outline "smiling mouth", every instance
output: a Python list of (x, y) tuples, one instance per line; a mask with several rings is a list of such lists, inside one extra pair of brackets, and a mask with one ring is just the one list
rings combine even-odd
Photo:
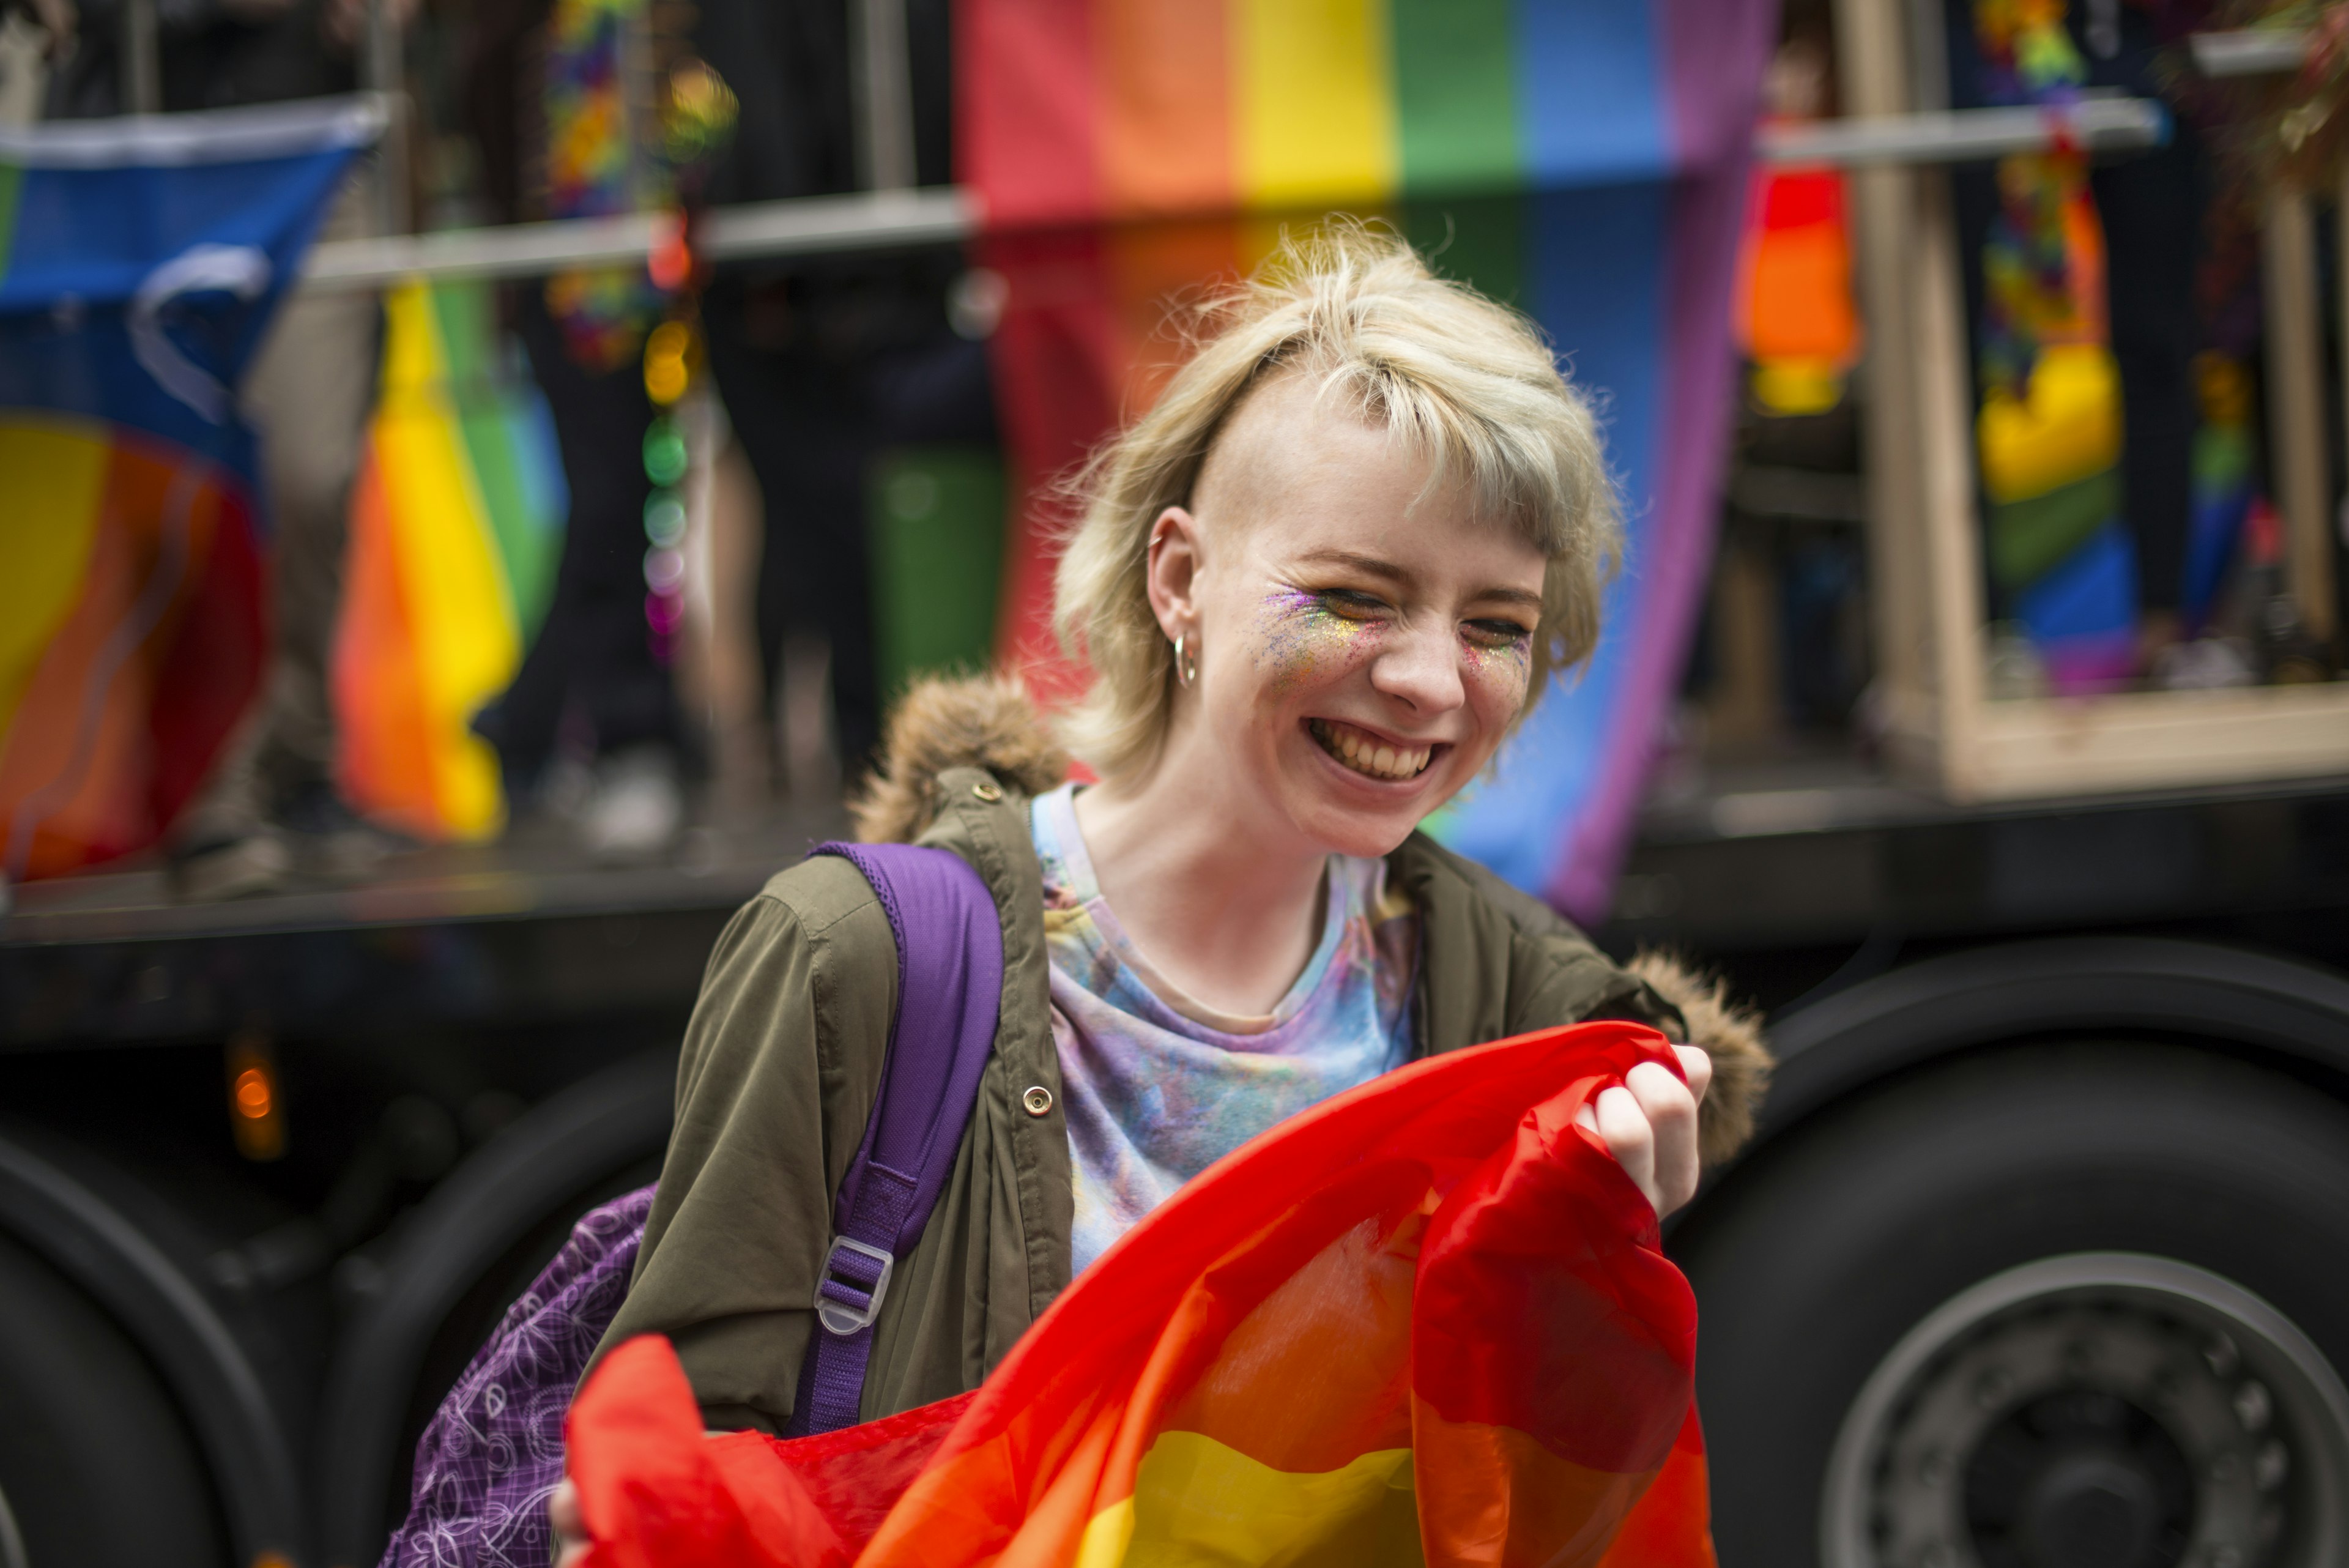
[(1402, 748), (1354, 726), (1334, 721), (1317, 719), (1308, 722), (1310, 732), (1322, 749), (1342, 765), (1367, 777), (1385, 781), (1409, 780), (1425, 770), (1442, 744)]

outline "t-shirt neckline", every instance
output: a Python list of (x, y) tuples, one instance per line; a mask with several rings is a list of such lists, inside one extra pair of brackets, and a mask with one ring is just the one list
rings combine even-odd
[(1065, 874), (1063, 890), (1085, 910), (1116, 961), (1154, 1002), (1193, 1024), (1243, 1039), (1268, 1034), (1300, 1014), (1330, 971), (1341, 942), (1350, 911), (1347, 906), (1348, 879), (1337, 876), (1337, 857), (1330, 857), (1324, 869), (1324, 927), (1307, 965), (1270, 1013), (1252, 1016), (1222, 1012), (1195, 998), (1158, 971), (1123, 928), (1102, 893), (1072, 804), (1077, 785), (1071, 781), (1037, 798), (1050, 851)]

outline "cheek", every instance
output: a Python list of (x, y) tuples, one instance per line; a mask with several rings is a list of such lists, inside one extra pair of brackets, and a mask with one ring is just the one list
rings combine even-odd
[(1329, 613), (1313, 597), (1289, 589), (1266, 596), (1256, 617), (1250, 662), (1268, 693), (1280, 699), (1323, 685), (1367, 660), (1375, 650), (1381, 628), (1375, 623), (1354, 621)]
[(1463, 680), (1480, 716), (1496, 733), (1516, 715), (1526, 695), (1530, 675), (1530, 648), (1524, 644), (1495, 647), (1464, 641)]

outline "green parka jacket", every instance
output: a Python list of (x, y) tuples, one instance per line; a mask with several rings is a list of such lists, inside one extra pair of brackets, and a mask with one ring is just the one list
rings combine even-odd
[[(672, 1137), (629, 1293), (601, 1348), (647, 1332), (671, 1338), (711, 1428), (781, 1430), (792, 1408), (837, 1188), (861, 1139), (877, 1088), (896, 989), (896, 955), (889, 925), (871, 888), (850, 861), (819, 856), (779, 874), (737, 914), (716, 945), (682, 1049)], [(1006, 963), (999, 1027), (969, 1127), (925, 1233), (894, 1274), (879, 1314), (860, 1413), (868, 1420), (976, 1387), (1070, 1280), (1072, 1187), (1057, 1055), (1050, 1022), (1040, 868), (1027, 829), (1030, 793), (1056, 784), (1065, 766), (1021, 696), (998, 682), (966, 680), (916, 690), (894, 721), (884, 764), (860, 814), (862, 837), (911, 839), (957, 853), (981, 873), (1000, 911)], [(1427, 1054), (1594, 1016), (1641, 1020), (1713, 1052), (1716, 1082), (1702, 1112), (1706, 1156), (1718, 1159), (1743, 1140), (1768, 1061), (1751, 1019), (1667, 960), (1619, 968), (1554, 912), (1416, 833), (1389, 857), (1391, 885), (1408, 891), (1421, 914), (1420, 978), (1413, 1000), (1418, 1051)]]

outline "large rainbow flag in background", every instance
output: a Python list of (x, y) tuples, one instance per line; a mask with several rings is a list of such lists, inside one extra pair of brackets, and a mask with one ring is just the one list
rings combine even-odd
[(55, 874), (151, 845), (191, 795), (255, 690), (264, 662), (266, 615), (253, 437), (235, 419), (233, 389), (353, 154), (380, 131), (378, 112), (356, 99), (174, 116), (0, 129), (0, 856), (9, 879)]
[(1676, 1066), (1660, 1034), (1634, 1024), (1592, 1023), (1528, 1035), (1415, 1064), (1300, 1115), (1208, 1168), (1133, 1230), (1071, 1286), (976, 1393), (822, 1437), (781, 1441), (750, 1431), (711, 1440), (667, 1343), (650, 1336), (620, 1347), (589, 1378), (568, 1420), (568, 1461), (595, 1542), (589, 1568), (1129, 1568), (1171, 1563), (1712, 1568), (1703, 1451), (1692, 1396), (1696, 1312), (1687, 1282), (1660, 1251), (1654, 1212), (1576, 1111), (1642, 1059)]
[(1495, 775), (1432, 826), (1516, 882), (1586, 918), (1602, 913), (1706, 576), (1733, 379), (1728, 316), (1751, 136), (1777, 9), (1771, 0), (962, 0), (957, 12), (961, 177), (982, 196), (989, 232), (980, 254), (1011, 286), (994, 348), (1000, 413), (1017, 476), (1038, 497), (1018, 513), (1006, 555), (999, 653), (1050, 694), (1074, 687), (1048, 634), (1053, 512), (1039, 483), (1066, 469), (1149, 397), (1179, 350), (1162, 328), (1169, 293), (1253, 266), (1285, 223), (1342, 210), (1392, 220), (1451, 272), (1528, 312), (1550, 333), (1577, 382), (1602, 395), (1631, 531), (1627, 570), (1609, 596), (1605, 639), (1588, 671), (1568, 678), (1505, 752)]

